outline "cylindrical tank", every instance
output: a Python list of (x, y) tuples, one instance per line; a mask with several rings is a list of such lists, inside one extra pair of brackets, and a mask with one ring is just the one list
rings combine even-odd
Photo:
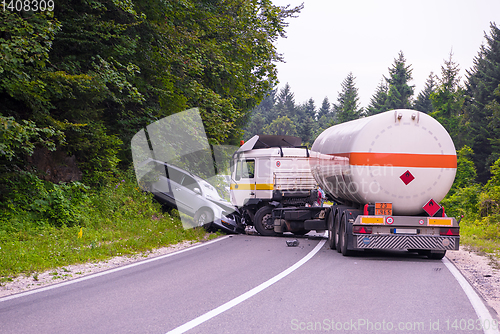
[(415, 215), (423, 213), (422, 207), (431, 199), (438, 202), (444, 198), (452, 185), (456, 174), (457, 161), (455, 148), (452, 140), (446, 130), (433, 118), (424, 113), (412, 110), (399, 109), (344, 123), (330, 127), (320, 134), (313, 144), (310, 162), (312, 172), (319, 185), (334, 198), (363, 204), (392, 203), (394, 215)]

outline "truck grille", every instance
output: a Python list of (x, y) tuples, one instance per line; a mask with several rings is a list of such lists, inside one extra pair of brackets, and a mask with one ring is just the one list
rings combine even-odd
[(312, 190), (317, 188), (317, 184), (314, 178), (310, 172), (274, 172), (273, 175), (274, 190)]

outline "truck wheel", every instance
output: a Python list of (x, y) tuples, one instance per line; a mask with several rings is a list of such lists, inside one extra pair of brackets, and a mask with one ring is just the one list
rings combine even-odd
[(429, 259), (439, 260), (443, 258), (445, 256), (446, 252), (446, 250), (438, 252), (429, 252), (427, 255)]
[(348, 240), (347, 229), (347, 219), (344, 215), (343, 217), (342, 215), (340, 232), (341, 242), (341, 252), (343, 256), (348, 256), (352, 255), (352, 251), (347, 249)]
[(272, 214), (273, 206), (264, 206), (257, 211), (254, 217), (254, 224), (255, 228), (260, 235), (267, 236), (273, 236), (277, 234), (274, 230), (274, 225), (272, 219)]
[(334, 230), (333, 228), (334, 234), (334, 238), (337, 252), (340, 253), (341, 251), (342, 242), (342, 238), (340, 238), (340, 217), (339, 219), (340, 214), (338, 213), (337, 213), (334, 218)]
[(334, 228), (334, 213), (332, 212), (329, 213), (327, 222), (328, 226), (328, 245), (330, 249), (336, 249), (336, 240)]

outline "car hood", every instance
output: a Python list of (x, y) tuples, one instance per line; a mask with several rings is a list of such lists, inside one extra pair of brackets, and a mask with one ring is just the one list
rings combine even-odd
[(228, 212), (228, 213), (237, 212), (239, 212), (238, 211), (237, 207), (226, 201), (222, 200), (216, 200), (208, 198), (207, 199), (219, 206), (224, 210)]

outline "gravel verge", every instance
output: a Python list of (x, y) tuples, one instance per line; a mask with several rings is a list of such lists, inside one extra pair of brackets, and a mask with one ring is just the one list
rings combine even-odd
[(66, 266), (46, 271), (42, 273), (36, 273), (29, 276), (19, 276), (15, 278), (10, 282), (2, 283), (0, 287), (0, 298), (6, 296), (31, 290), (81, 277), (126, 265), (147, 259), (171, 253), (201, 243), (194, 241), (185, 241), (177, 244), (130, 256), (117, 256), (105, 261), (93, 262)]
[(500, 264), (497, 257), (493, 255), (477, 252), (466, 246), (460, 246), (459, 251), (447, 251), (446, 257), (452, 262), (475, 290), (483, 299), (490, 308), (490, 312), (493, 317), (500, 320)]

